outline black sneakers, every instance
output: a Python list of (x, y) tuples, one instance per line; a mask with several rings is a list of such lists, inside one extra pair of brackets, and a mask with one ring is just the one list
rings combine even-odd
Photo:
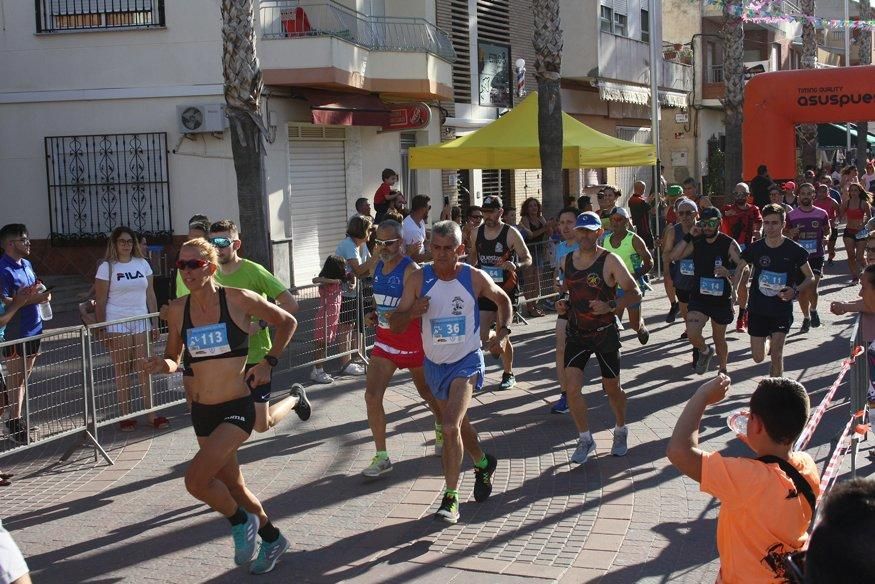
[(475, 466), (474, 471), (475, 476), (474, 497), (477, 502), (482, 502), (488, 499), (492, 490), (492, 484), (491, 479), (497, 465), (497, 459), (486, 452), (487, 465), (485, 469), (481, 469)]

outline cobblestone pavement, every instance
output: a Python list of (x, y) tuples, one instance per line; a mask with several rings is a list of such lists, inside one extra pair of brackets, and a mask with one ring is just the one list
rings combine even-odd
[[(663, 452), (680, 409), (703, 379), (691, 372), (689, 346), (678, 339), (683, 325), (662, 322), (668, 305), (660, 287), (645, 300), (644, 313), (652, 334), (649, 345), (641, 347), (630, 330), (624, 331), (623, 385), (629, 397), (630, 453), (621, 459), (609, 456), (613, 419), (590, 364), (586, 388), (598, 455), (579, 468), (568, 465), (577, 434), (569, 416), (551, 415), (548, 408), (556, 397), (552, 316), (514, 327), (518, 386), (506, 392), (492, 391), (501, 377), (495, 361), (489, 360), (487, 390), (477, 395), (470, 411), (485, 449), (499, 458), (492, 498), (481, 504), (473, 502), (471, 463), (465, 460), (460, 523), (452, 527), (432, 521), (443, 485), (438, 458), (434, 457), (432, 423), (408, 377), (399, 375), (385, 396), (393, 473), (373, 481), (359, 475), (374, 452), (364, 413), (363, 379), (346, 377), (333, 386), (311, 387), (315, 413), (308, 423), (288, 419), (276, 431), (254, 435), (239, 452), (246, 480), (293, 546), (272, 573), (256, 579), (265, 582), (590, 582), (711, 582), (716, 577), (716, 503), (670, 466)], [(3, 468), (16, 473), (13, 486), (0, 490), (1, 515), (28, 558), (36, 583), (243, 582), (256, 578), (233, 566), (228, 524), (186, 493), (182, 477), (196, 446), (185, 410), (171, 410), (172, 429), (121, 434), (104, 427), (98, 436), (116, 464), (95, 463), (90, 450), (79, 450), (68, 463), (56, 462), (70, 444), (62, 441), (0, 459)], [(814, 404), (819, 403), (846, 355), (852, 319), (828, 314), (828, 301), (855, 295), (844, 277), (833, 275), (823, 281), (822, 327), (800, 336), (797, 323), (788, 339), (786, 369), (808, 387)], [(726, 429), (725, 414), (743, 405), (768, 366), (750, 361), (747, 336), (730, 332), (731, 398), (707, 411), (700, 436), (705, 447), (740, 455), (746, 450)], [(810, 452), (822, 467), (831, 450), (831, 440), (848, 419), (847, 385), (814, 436)], [(870, 440), (857, 458), (863, 475), (872, 473)]]

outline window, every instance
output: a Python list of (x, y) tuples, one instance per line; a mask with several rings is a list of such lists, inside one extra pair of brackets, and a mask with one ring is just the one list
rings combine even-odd
[(85, 241), (105, 241), (106, 234), (122, 224), (147, 236), (149, 240), (169, 241), (172, 234), (170, 219), (169, 180), (167, 161), (167, 133), (142, 133), (49, 137), (45, 137), (46, 167), (50, 209), (51, 238), (53, 243), (75, 243)]
[(36, 29), (38, 33), (48, 33), (60, 31), (165, 27), (164, 0), (36, 0)]
[(620, 36), (627, 36), (627, 16), (622, 14), (614, 13), (614, 27), (613, 34)]
[(600, 31), (610, 33), (613, 31), (613, 11), (610, 7), (602, 5), (600, 13)]
[(641, 26), (641, 40), (644, 42), (650, 42), (649, 15), (649, 11), (645, 9), (640, 10)]

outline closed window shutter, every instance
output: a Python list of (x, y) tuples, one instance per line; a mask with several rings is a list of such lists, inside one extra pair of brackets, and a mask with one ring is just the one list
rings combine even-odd
[(510, 44), (510, 0), (477, 0), (477, 23), (478, 39), (505, 44)]
[(471, 103), (470, 39), (468, 26), (469, 18), (468, 4), (467, 0), (451, 0), (450, 4), (451, 18), (450, 35), (453, 46), (457, 54), (457, 58), (452, 67), (453, 74), (454, 96), (456, 102), (465, 103)]

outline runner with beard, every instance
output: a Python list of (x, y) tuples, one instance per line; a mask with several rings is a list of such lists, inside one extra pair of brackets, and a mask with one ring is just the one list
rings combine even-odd
[[(734, 204), (724, 205), (721, 231), (736, 241), (742, 251), (761, 236), (762, 218), (759, 208), (748, 201), (750, 190), (746, 183), (740, 181), (733, 190)], [(748, 320), (746, 310), (748, 293), (747, 289), (748, 281), (743, 273), (736, 290), (738, 298), (739, 313), (736, 325), (736, 332), (747, 332), (748, 326)]]
[[(679, 304), (680, 315), (685, 322), (686, 320), (691, 293), (697, 282), (692, 258), (686, 258), (679, 261), (671, 262), (667, 268), (673, 281)], [(694, 201), (687, 199), (681, 199), (677, 204), (677, 211), (678, 221), (665, 234), (663, 240), (663, 256), (669, 258), (674, 248), (690, 231), (698, 219), (698, 207)], [(694, 347), (692, 353), (692, 364), (694, 368), (698, 357), (698, 350)], [(685, 329), (681, 336), (681, 340), (687, 339), (687, 333)]]
[(826, 211), (814, 205), (815, 188), (811, 183), (804, 183), (799, 187), (798, 200), (799, 206), (787, 214), (787, 227), (784, 234), (800, 244), (808, 253), (808, 263), (813, 274), (813, 284), (800, 292), (799, 303), (803, 316), (803, 320), (800, 332), (807, 333), (810, 327), (819, 328), (821, 323), (817, 310), (818, 297), (818, 286), (823, 273), (825, 245), (831, 235), (830, 217)]

